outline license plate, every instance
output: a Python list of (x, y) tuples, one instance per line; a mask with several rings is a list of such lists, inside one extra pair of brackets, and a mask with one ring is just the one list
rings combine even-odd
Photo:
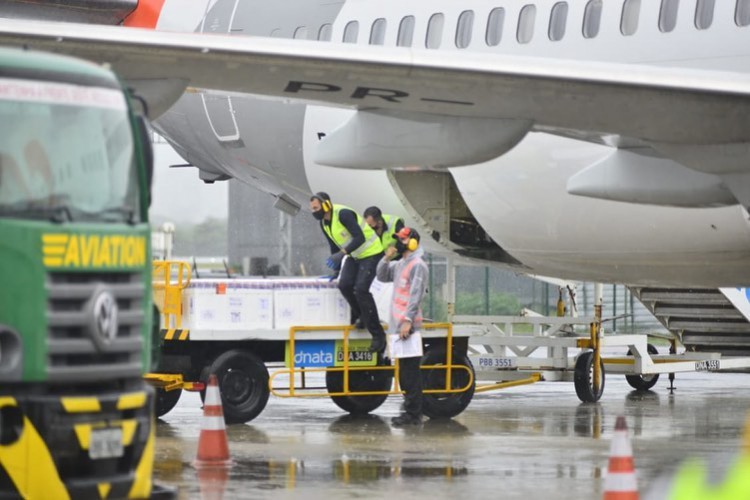
[(483, 355), (479, 357), (477, 365), (479, 369), (483, 369), (487, 370), (492, 369), (511, 369), (516, 367), (516, 362), (515, 358), (510, 357), (498, 357)]
[(122, 456), (124, 452), (122, 442), (122, 429), (115, 428), (109, 429), (96, 429), (92, 431), (89, 449), (89, 457), (94, 460), (99, 459), (114, 458)]

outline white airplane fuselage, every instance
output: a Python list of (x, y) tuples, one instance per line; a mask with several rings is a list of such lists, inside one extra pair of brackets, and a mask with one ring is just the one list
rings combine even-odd
[[(750, 280), (750, 225), (747, 211), (738, 204), (705, 208), (682, 208), (636, 204), (570, 195), (566, 187), (570, 177), (618, 152), (617, 147), (540, 132), (531, 132), (506, 154), (485, 163), (448, 169), (461, 198), (487, 235), (512, 258), (499, 260), (520, 272), (569, 279), (647, 285), (704, 286), (746, 285)], [(331, 43), (342, 43), (348, 23), (359, 22), (358, 43), (367, 45), (376, 19), (386, 20), (382, 45), (396, 46), (400, 20), (414, 15), (413, 47), (424, 47), (430, 18), (440, 12), (445, 18), (437, 50), (498, 51), (513, 55), (634, 63), (741, 72), (750, 72), (750, 27), (736, 25), (735, 1), (717, 2), (708, 28), (696, 28), (696, 0), (680, 2), (673, 30), (665, 32), (659, 1), (641, 2), (636, 32), (626, 37), (621, 30), (623, 1), (604, 2), (597, 36), (588, 39), (582, 35), (587, 0), (568, 1), (565, 31), (560, 40), (550, 41), (550, 14), (557, 1), (398, 1), (286, 2), (219, 0), (165, 0), (156, 29), (315, 39), (329, 23)], [(188, 93), (157, 122), (161, 131), (187, 160), (199, 167), (211, 178), (235, 177), (277, 197), (284, 197), (306, 208), (310, 192), (327, 191), (334, 201), (359, 210), (378, 204), (384, 212), (404, 214), (410, 222), (426, 232), (447, 222), (418, 209), (409, 198), (416, 195), (423, 207), (432, 196), (438, 206), (446, 191), (419, 192), (415, 185), (399, 185), (398, 176), (382, 170), (358, 170), (326, 167), (315, 162), (316, 147), (357, 111), (253, 96), (197, 90)], [(488, 46), (486, 26), (492, 10), (504, 8), (502, 38), (497, 46)], [(456, 24), (464, 11), (473, 12), (473, 30), (466, 48), (456, 48)], [(536, 10), (528, 43), (519, 43), (523, 8), (532, 4)], [(442, 230), (440, 239), (429, 244), (429, 250), (450, 252), (461, 249)], [(422, 174), (427, 182), (440, 174), (426, 170)], [(372, 87), (389, 88), (386, 76)]]

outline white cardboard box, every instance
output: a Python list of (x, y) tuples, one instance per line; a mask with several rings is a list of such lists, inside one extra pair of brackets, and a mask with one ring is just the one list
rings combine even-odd
[[(349, 305), (338, 290), (337, 282), (330, 282), (326, 279), (306, 278), (287, 278), (283, 279), (194, 279), (183, 293), (183, 317), (182, 328), (209, 330), (287, 329), (292, 326), (348, 325), (350, 318)], [(380, 283), (376, 279), (371, 288), (379, 313), (381, 323), (387, 324), (390, 305), (392, 285)]]

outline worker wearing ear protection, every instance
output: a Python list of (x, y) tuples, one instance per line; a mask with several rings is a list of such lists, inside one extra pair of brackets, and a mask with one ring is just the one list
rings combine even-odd
[(399, 216), (387, 214), (383, 214), (380, 208), (376, 206), (371, 206), (366, 209), (364, 213), (365, 222), (377, 233), (381, 240), (381, 243), (384, 251), (390, 246), (395, 246), (396, 243), (394, 234), (400, 231), (405, 225), (403, 219)]
[[(355, 211), (342, 205), (332, 203), (328, 194), (319, 191), (310, 198), (310, 208), (315, 218), (320, 221), (321, 228), (328, 240), (332, 254), (327, 261), (328, 266), (339, 274), (338, 288), (350, 306), (352, 323), (359, 328), (366, 327), (373, 339), (370, 348), (370, 352), (382, 352), (386, 347), (385, 333), (381, 324), (375, 302), (370, 290), (378, 261), (384, 256), (380, 238), (362, 219)], [(349, 257), (342, 263), (345, 256)]]
[[(397, 244), (386, 249), (384, 257), (377, 266), (377, 277), (381, 282), (394, 282), (391, 306), (391, 315), (389, 321), (389, 333), (398, 333), (401, 339), (407, 339), (414, 331), (420, 331), (422, 326), (422, 315), (421, 304), (425, 294), (428, 274), (428, 268), (423, 259), (424, 251), (419, 247), (420, 237), (417, 231), (412, 228), (405, 227), (394, 235)], [(400, 427), (420, 424), (422, 419), (422, 386), (420, 369), (421, 357), (399, 358), (399, 383), (404, 392), (404, 412), (391, 420), (393, 426)], [(398, 252), (402, 255), (402, 260), (395, 262), (391, 261)]]

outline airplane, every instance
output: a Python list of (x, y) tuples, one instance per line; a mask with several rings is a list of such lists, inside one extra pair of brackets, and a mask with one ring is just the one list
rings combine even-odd
[(427, 0), (284, 0), (95, 0), (44, 5), (8, 0), (0, 5), (0, 44), (61, 52), (109, 64), (145, 99), (156, 128), (207, 182), (237, 178), (272, 196), (276, 207), (292, 214), (306, 207), (311, 193), (320, 191), (360, 211), (374, 203), (389, 213), (403, 213), (427, 238), (430, 250), (505, 267), (525, 274), (639, 286), (704, 287), (747, 286), (750, 276), (750, 0), (568, 0)]

